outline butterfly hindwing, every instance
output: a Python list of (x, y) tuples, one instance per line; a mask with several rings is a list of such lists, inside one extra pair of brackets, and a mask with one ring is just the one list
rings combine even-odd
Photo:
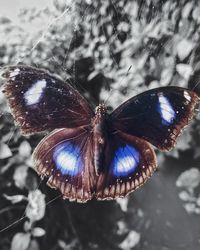
[(14, 117), (16, 122), (19, 126), (24, 134), (28, 134), (57, 128), (70, 127), (76, 127), (89, 124), (90, 120), (93, 115), (93, 112), (86, 100), (73, 88), (68, 84), (56, 77), (43, 70), (25, 66), (10, 66), (12, 67), (7, 67), (3, 74), (6, 79), (6, 83), (4, 86), (4, 91), (6, 95)]
[(178, 87), (163, 87), (161, 88), (153, 89), (145, 92), (130, 99), (124, 103), (111, 113), (110, 118), (110, 122), (113, 129), (119, 130), (131, 135), (133, 135), (146, 140), (161, 150), (170, 150), (174, 145), (177, 137), (193, 116), (195, 107), (199, 100), (199, 97), (192, 91)]
[(96, 199), (114, 199), (118, 197), (123, 197), (136, 189), (140, 186), (144, 184), (148, 178), (152, 175), (157, 166), (155, 154), (149, 143), (142, 139), (119, 132), (119, 133), (108, 135), (103, 156), (102, 165), (100, 169), (100, 174), (97, 180), (96, 189)]
[(92, 141), (90, 135), (85, 129), (81, 128), (77, 128), (73, 129), (60, 129), (56, 130), (49, 135), (44, 138), (38, 145), (34, 151), (33, 156), (34, 161), (36, 170), (39, 175), (48, 177), (48, 185), (61, 191), (63, 198), (67, 198), (71, 200), (75, 200), (81, 202), (85, 202), (92, 198), (93, 191), (95, 183), (95, 174), (93, 165), (92, 160)]

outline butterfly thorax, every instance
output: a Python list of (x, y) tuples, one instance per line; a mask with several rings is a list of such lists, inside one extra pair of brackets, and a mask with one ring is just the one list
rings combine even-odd
[(93, 131), (95, 131), (97, 130), (99, 133), (102, 128), (101, 128), (105, 121), (107, 116), (107, 110), (105, 104), (99, 104), (95, 109), (95, 115), (92, 120), (91, 124), (93, 128)]
[(95, 108), (95, 118), (101, 118), (105, 117), (107, 113), (107, 109), (104, 103), (100, 104)]

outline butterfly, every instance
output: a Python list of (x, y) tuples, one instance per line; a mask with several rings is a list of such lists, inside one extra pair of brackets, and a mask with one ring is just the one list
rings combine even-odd
[(160, 150), (169, 150), (174, 147), (177, 137), (192, 118), (194, 114), (196, 104), (199, 102), (199, 97), (195, 92), (179, 87), (162, 87), (149, 90), (129, 99), (108, 115), (105, 104), (99, 104), (94, 111), (84, 97), (74, 88), (57, 77), (44, 70), (26, 66), (10, 66), (5, 69), (2, 75), (5, 79), (4, 92), (6, 96), (17, 126), (21, 128), (21, 132), (25, 135), (48, 131), (48, 135), (42, 139), (33, 152), (33, 158), (36, 171), (41, 177), (48, 176), (48, 185), (61, 191), (63, 198), (71, 201), (86, 202), (94, 198), (99, 200), (112, 199), (125, 196), (144, 184), (157, 168), (156, 156), (151, 144)]

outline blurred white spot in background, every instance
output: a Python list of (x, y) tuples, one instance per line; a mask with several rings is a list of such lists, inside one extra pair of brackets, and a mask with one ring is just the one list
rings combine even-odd
[(123, 198), (119, 198), (116, 200), (118, 204), (119, 204), (121, 209), (123, 212), (127, 212), (128, 206), (128, 204), (129, 198), (127, 197)]
[(140, 234), (137, 232), (133, 230), (129, 232), (129, 233), (122, 243), (119, 245), (121, 249), (126, 250), (130, 250), (138, 244), (140, 240)]
[(179, 193), (179, 197), (184, 203), (184, 205), (183, 205), (186, 211), (190, 214), (194, 213), (196, 214), (200, 214), (200, 199), (196, 194), (195, 190), (199, 187), (200, 183), (200, 173), (199, 169), (195, 168), (192, 168), (188, 170), (182, 173), (181, 173), (176, 182), (177, 187), (184, 189), (184, 190)]

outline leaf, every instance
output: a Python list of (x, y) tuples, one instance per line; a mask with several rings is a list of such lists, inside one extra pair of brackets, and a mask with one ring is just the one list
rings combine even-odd
[(191, 66), (187, 64), (177, 64), (176, 67), (177, 72), (186, 80), (188, 80), (191, 75), (193, 72), (193, 70)]
[(9, 196), (5, 194), (4, 193), (4, 197), (8, 200), (12, 202), (11, 203), (15, 204), (20, 202), (24, 200), (27, 200), (27, 197), (23, 195), (19, 195)]
[[(1, 140), (2, 142), (7, 143), (5, 142), (9, 143), (7, 142), (11, 141), (11, 139), (12, 139), (14, 135), (13, 136), (13, 131), (9, 131), (8, 133), (4, 134)], [(1, 95), (0, 98), (1, 100)], [(1, 117), (1, 113), (0, 115)], [(5, 127), (5, 124), (4, 125)]]
[(198, 20), (199, 22), (200, 18), (200, 7), (198, 6), (195, 8), (194, 9), (192, 15), (194, 19), (194, 20)]
[(24, 229), (24, 231), (27, 232), (31, 231), (31, 230), (33, 226), (32, 222), (30, 220), (26, 220), (24, 223), (24, 227), (23, 225)]
[(40, 250), (40, 248), (38, 242), (34, 239), (32, 240), (31, 240), (28, 250)]
[(13, 176), (14, 181), (16, 186), (22, 189), (26, 186), (26, 180), (28, 173), (28, 167), (26, 166), (21, 166), (17, 168), (16, 169)]
[(8, 158), (12, 156), (12, 153), (10, 149), (7, 144), (3, 143), (1, 143), (0, 146), (0, 159), (4, 159)]
[(32, 150), (30, 145), (28, 141), (24, 141), (20, 144), (19, 149), (19, 155), (23, 157), (24, 158), (28, 158), (31, 154), (31, 150)]
[(119, 198), (115, 201), (120, 205), (120, 207), (123, 212), (127, 212), (128, 206), (128, 204), (129, 198), (127, 197), (123, 198)]
[(99, 72), (95, 70), (96, 71), (91, 72), (88, 77), (87, 80), (90, 81), (96, 77), (99, 73)]
[[(70, 243), (66, 244), (66, 242), (62, 240), (58, 240), (58, 243), (59, 249), (67, 250), (82, 249), (82, 246), (81, 248), (77, 239), (77, 238), (75, 238), (71, 240)], [(94, 249), (93, 245), (91, 249)]]
[(195, 45), (194, 43), (186, 39), (184, 39), (180, 41), (177, 45), (177, 54), (180, 60), (182, 61), (187, 57), (188, 57)]
[(184, 206), (185, 210), (190, 214), (195, 213), (196, 207), (197, 206), (193, 203), (185, 203)]
[(13, 238), (11, 244), (11, 250), (25, 250), (29, 249), (30, 240), (31, 236), (30, 233), (17, 233)]
[(127, 233), (128, 232), (128, 228), (126, 223), (122, 220), (120, 220), (117, 222), (117, 226), (118, 228), (116, 233), (118, 234), (116, 235), (123, 235)]
[(193, 6), (193, 2), (188, 2), (184, 7), (182, 11), (182, 17), (184, 18), (188, 18), (188, 15), (189, 17), (191, 10), (192, 12)]
[(165, 68), (163, 69), (161, 74), (161, 78), (160, 82), (161, 86), (165, 86), (169, 84), (172, 78), (173, 74), (173, 68), (171, 67), (167, 67), (169, 68)]
[(45, 203), (45, 195), (41, 193), (42, 192), (38, 189), (34, 191), (30, 191), (28, 197), (28, 202), (29, 200), (26, 210), (26, 215), (32, 222), (37, 221), (43, 218), (44, 217), (46, 204)]
[(124, 250), (130, 250), (138, 244), (140, 240), (140, 234), (138, 232), (131, 230), (127, 236), (122, 243), (120, 243), (119, 247)]
[(196, 198), (192, 196), (189, 192), (185, 191), (183, 191), (179, 193), (179, 198), (183, 201), (191, 202), (195, 202), (196, 200)]
[(192, 168), (182, 173), (178, 178), (176, 182), (177, 187), (180, 187), (188, 189), (189, 191), (193, 191), (193, 189), (197, 187), (200, 183), (200, 171), (196, 168)]
[(36, 237), (40, 237), (44, 236), (46, 232), (45, 231), (45, 230), (39, 227), (37, 227), (33, 229), (32, 232), (32, 236)]
[(66, 245), (65, 241), (61, 240), (58, 240), (58, 246), (62, 249), (67, 249), (67, 243)]

